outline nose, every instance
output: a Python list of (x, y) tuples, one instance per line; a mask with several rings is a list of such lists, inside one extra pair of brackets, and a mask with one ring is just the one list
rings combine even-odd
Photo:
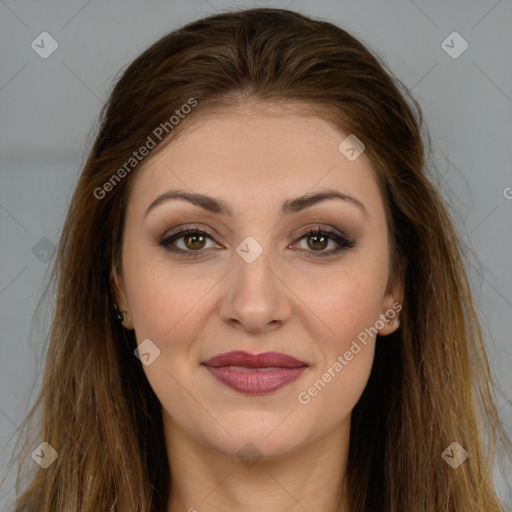
[(293, 295), (279, 271), (275, 258), (270, 249), (265, 249), (254, 260), (245, 257), (242, 252), (233, 254), (233, 268), (223, 281), (224, 292), (220, 312), (221, 316), (224, 321), (253, 334), (267, 332), (278, 328), (291, 318), (292, 306), (290, 299)]

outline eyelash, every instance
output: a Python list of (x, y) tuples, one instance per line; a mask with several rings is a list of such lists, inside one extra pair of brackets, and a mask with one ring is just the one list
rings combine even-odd
[[(318, 258), (327, 257), (355, 247), (355, 243), (337, 230), (320, 227), (307, 230), (299, 236), (299, 240), (309, 236), (324, 236), (341, 246), (337, 249), (329, 251), (310, 251), (300, 250), (300, 252), (306, 253), (306, 257)], [(184, 256), (198, 257), (204, 251), (200, 249), (195, 251), (179, 249), (170, 245), (173, 242), (186, 235), (197, 234), (205, 236), (213, 241), (212, 235), (205, 231), (197, 228), (185, 227), (168, 236), (163, 237), (158, 244), (168, 251), (174, 253)]]

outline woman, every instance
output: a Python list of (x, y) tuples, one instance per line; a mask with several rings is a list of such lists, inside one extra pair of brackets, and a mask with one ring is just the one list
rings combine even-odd
[(120, 77), (102, 114), (99, 131), (75, 191), (61, 238), (55, 269), (56, 307), (40, 397), (40, 429), (24, 448), (40, 465), (14, 510), (145, 511), (241, 510), (290, 511), (502, 511), (490, 474), (497, 440), (511, 447), (497, 416), (490, 373), (458, 239), (440, 195), (428, 179), (420, 107), (400, 91), (401, 85), (362, 44), (340, 28), (284, 9), (255, 9), (210, 16), (167, 35), (139, 56)]

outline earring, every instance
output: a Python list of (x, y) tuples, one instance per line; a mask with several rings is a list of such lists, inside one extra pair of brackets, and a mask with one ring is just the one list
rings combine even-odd
[(395, 321), (395, 318), (393, 317), (387, 317), (386, 315), (386, 320), (389, 325), (391, 325), (396, 321), (397, 327), (398, 329), (400, 325), (400, 322), (398, 318), (397, 317)]
[(127, 311), (119, 311), (119, 310), (116, 304), (114, 302), (114, 314), (116, 318), (119, 322), (124, 323), (126, 315), (127, 315)]

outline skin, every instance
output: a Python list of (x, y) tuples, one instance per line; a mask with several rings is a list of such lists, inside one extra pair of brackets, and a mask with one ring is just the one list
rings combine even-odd
[[(161, 354), (143, 369), (162, 405), (165, 438), (173, 485), (167, 512), (214, 510), (289, 512), (308, 510), (336, 511), (347, 510), (344, 481), (350, 435), (350, 416), (366, 385), (374, 356), (375, 338), (369, 336), (367, 344), (306, 405), (298, 402), (298, 394), (308, 390), (349, 348), (363, 330), (372, 326), (403, 297), (403, 280), (389, 275), (388, 236), (383, 199), (364, 155), (350, 162), (337, 148), (347, 135), (299, 105), (273, 105), (247, 102), (211, 113), (197, 115), (162, 152), (144, 162), (135, 178), (127, 210), (121, 271), (114, 285), (118, 307), (128, 312), (124, 326), (135, 331), (138, 344), (149, 338)], [(297, 381), (266, 395), (248, 395), (235, 391), (216, 380), (200, 363), (215, 355), (233, 350), (284, 352), (310, 365)], [(171, 189), (207, 194), (223, 200), (233, 209), (233, 217), (212, 213), (183, 200), (167, 200), (145, 213), (157, 196)], [(327, 200), (283, 216), (279, 211), (284, 200), (329, 188), (349, 194), (363, 203), (366, 213), (349, 201)], [(340, 246), (333, 240), (320, 243), (313, 235), (303, 236), (304, 231), (333, 226), (347, 234), (356, 246), (322, 258), (317, 254), (330, 252)], [(173, 245), (189, 252), (179, 257), (158, 244), (163, 235), (172, 234), (181, 225), (208, 231), (213, 237), (198, 240), (183, 234)], [(254, 238), (264, 251), (250, 264), (235, 251), (248, 235)], [(384, 337), (398, 328), (397, 321), (377, 329)], [(240, 454), (257, 457), (250, 465)], [(199, 257), (187, 256), (195, 250)]]

